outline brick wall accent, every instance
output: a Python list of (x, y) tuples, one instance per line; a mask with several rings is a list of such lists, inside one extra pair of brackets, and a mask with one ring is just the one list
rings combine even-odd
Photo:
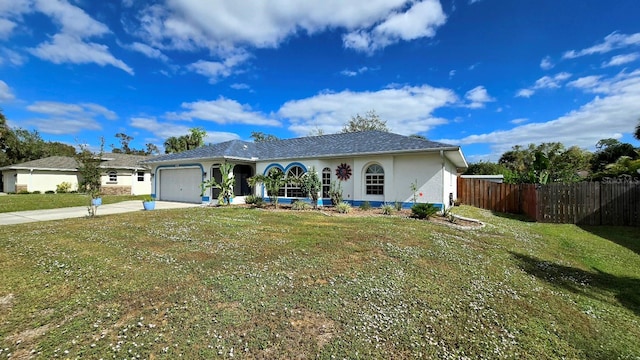
[(28, 190), (28, 185), (20, 184), (16, 184), (15, 187), (15, 192), (18, 193), (22, 191), (24, 191)]
[(103, 185), (102, 187), (101, 185), (101, 194), (106, 195), (130, 195), (132, 190), (130, 185), (128, 186), (107, 185)]

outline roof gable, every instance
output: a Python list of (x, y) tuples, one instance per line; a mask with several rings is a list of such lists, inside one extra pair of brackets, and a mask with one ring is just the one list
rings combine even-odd
[[(52, 156), (44, 158), (7, 166), (0, 169), (0, 170), (19, 169), (57, 170), (58, 171), (76, 171), (80, 165), (74, 157), (64, 156)], [(143, 166), (140, 163), (144, 160), (151, 158), (150, 156), (136, 155), (113, 153), (104, 153), (101, 157), (102, 162), (99, 167), (110, 169), (139, 169)]]

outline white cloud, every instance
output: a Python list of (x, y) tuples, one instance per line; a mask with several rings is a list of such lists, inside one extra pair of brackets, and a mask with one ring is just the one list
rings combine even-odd
[(628, 54), (620, 55), (613, 56), (608, 62), (602, 64), (602, 67), (607, 67), (618, 66), (633, 62), (639, 59), (640, 57), (640, 53), (635, 52), (637, 53), (632, 53)]
[(161, 51), (150, 46), (139, 42), (134, 42), (134, 43), (122, 46), (126, 48), (143, 54), (149, 58), (153, 59), (157, 59), (163, 62), (168, 62), (169, 58), (161, 52)]
[(235, 84), (231, 84), (230, 87), (236, 90), (250, 90), (251, 88), (248, 84), (242, 83), (233, 83)]
[(9, 101), (15, 99), (15, 95), (12, 92), (8, 85), (4, 81), (0, 80), (0, 102), (7, 101)]
[(171, 113), (167, 114), (167, 118), (174, 120), (185, 120), (190, 121), (196, 119), (214, 122), (220, 124), (242, 124), (260, 126), (281, 126), (280, 121), (259, 112), (253, 111), (249, 105), (243, 105), (234, 100), (227, 99), (221, 96), (219, 99), (211, 101), (200, 101), (188, 103), (182, 103), (181, 107), (187, 110), (179, 113)]
[(548, 56), (547, 56), (541, 60), (540, 65), (541, 69), (545, 70), (549, 70), (553, 68), (555, 66), (551, 60), (552, 59)]
[(10, 36), (14, 29), (17, 25), (16, 23), (7, 19), (1, 18), (0, 19), (0, 39), (6, 39)]
[(423, 38), (430, 38), (435, 36), (436, 29), (441, 26), (446, 22), (446, 17), (439, 1), (435, 0), (426, 0), (414, 3), (411, 7), (405, 10), (391, 12), (382, 22), (370, 29), (365, 28), (350, 32), (343, 37), (343, 43), (346, 48), (351, 48), (360, 51), (370, 53), (401, 41), (408, 41)]
[(209, 78), (209, 82), (213, 84), (217, 82), (222, 78), (227, 77), (238, 71), (237, 67), (244, 62), (250, 57), (248, 53), (241, 51), (236, 54), (228, 57), (221, 62), (215, 62), (200, 60), (187, 66), (187, 69)]
[(521, 124), (526, 122), (529, 120), (526, 118), (516, 118), (518, 119), (514, 119), (510, 121), (510, 123), (515, 124)]
[(567, 82), (567, 86), (576, 88), (584, 90), (591, 90), (599, 87), (600, 83), (601, 76), (597, 76), (593, 75), (594, 76), (590, 76), (582, 77), (568, 83)]
[(12, 64), (10, 65), (18, 66), (22, 65), (26, 60), (26, 58), (15, 51), (4, 47), (0, 47), (0, 66), (7, 64)]
[(556, 141), (561, 142), (567, 146), (577, 145), (584, 148), (593, 148), (597, 141), (604, 138), (618, 138), (624, 133), (630, 133), (637, 124), (637, 117), (640, 112), (640, 83), (640, 69), (630, 73), (623, 73), (609, 79), (604, 79), (596, 86), (606, 88), (608, 93), (603, 97), (597, 97), (588, 103), (570, 112), (551, 121), (531, 123), (507, 130), (469, 136), (461, 139), (442, 139), (443, 142), (457, 143), (461, 145), (483, 143), (490, 144), (496, 155), (508, 150), (515, 145)]
[(371, 70), (368, 67), (364, 66), (366, 67), (361, 67), (356, 70), (352, 70), (346, 69), (342, 71), (341, 72), (342, 75), (349, 77), (353, 77)]
[(605, 37), (604, 42), (582, 50), (571, 50), (564, 53), (562, 58), (571, 59), (583, 56), (595, 54), (601, 54), (609, 52), (613, 50), (624, 48), (631, 46), (636, 46), (640, 45), (640, 33), (638, 33), (627, 35), (614, 32)]
[(520, 89), (516, 94), (517, 97), (523, 97), (528, 98), (532, 96), (537, 90), (544, 89), (551, 89), (560, 88), (562, 83), (568, 79), (573, 75), (564, 71), (553, 76), (545, 76), (536, 80), (535, 84), (531, 87), (526, 89)]
[(13, 19), (0, 18), (0, 37), (8, 35), (9, 27), (13, 28), (17, 24), (9, 25), (7, 21), (15, 20), (20, 21), (25, 14), (41, 13), (50, 18), (53, 23), (60, 29), (58, 33), (52, 36), (50, 40), (42, 43), (27, 51), (40, 58), (57, 64), (64, 63), (71, 63), (78, 64), (95, 63), (102, 66), (109, 65), (114, 66), (133, 75), (133, 70), (122, 61), (113, 56), (106, 45), (87, 41), (87, 39), (103, 36), (112, 33), (106, 25), (94, 19), (83, 10), (65, 0), (0, 0), (0, 13)]
[[(133, 127), (145, 130), (153, 134), (163, 141), (170, 137), (176, 137), (188, 134), (190, 127), (183, 125), (167, 122), (158, 122), (156, 118), (152, 117), (135, 117), (131, 119), (130, 124)], [(241, 138), (236, 133), (210, 131), (205, 129), (208, 133), (204, 139), (205, 143), (217, 143)]]
[(77, 104), (47, 101), (39, 101), (27, 106), (27, 110), (46, 116), (46, 118), (39, 118), (26, 121), (28, 124), (35, 127), (40, 131), (44, 133), (55, 134), (72, 134), (77, 133), (83, 130), (101, 130), (102, 128), (98, 119), (102, 117), (111, 120), (117, 119), (116, 113), (100, 105), (92, 103), (83, 103)]
[(42, 59), (50, 61), (56, 64), (67, 63), (85, 64), (94, 63), (101, 66), (110, 65), (120, 69), (132, 75), (134, 74), (133, 70), (123, 62), (115, 58), (109, 51), (107, 46), (95, 43), (90, 43), (84, 42), (80, 39), (66, 34), (61, 33), (53, 36), (52, 41), (43, 43), (39, 45), (35, 48), (29, 49), (29, 52)]
[[(140, 25), (131, 27), (131, 32), (148, 41), (155, 47), (183, 50), (209, 49), (213, 54), (219, 56), (230, 49), (241, 47), (272, 48), (277, 47), (289, 37), (302, 33), (312, 34), (331, 29), (349, 32), (343, 39), (344, 46), (362, 50), (377, 49), (399, 41), (433, 36), (436, 28), (444, 23), (446, 19), (438, 0), (425, 0), (417, 2), (413, 0), (311, 0), (305, 1), (283, 0), (256, 3), (250, 6), (235, 0), (219, 0), (214, 7), (210, 3), (194, 0), (171, 0), (164, 5), (156, 4), (146, 7), (138, 18)], [(363, 40), (356, 40), (359, 35)]]
[(456, 74), (456, 70), (450, 70), (449, 73), (449, 78), (451, 78), (455, 76)]
[(327, 133), (339, 132), (348, 120), (356, 114), (364, 115), (367, 111), (374, 110), (380, 115), (381, 119), (387, 121), (387, 126), (394, 132), (407, 135), (426, 132), (436, 125), (447, 123), (446, 120), (432, 115), (435, 109), (458, 102), (457, 96), (450, 90), (423, 85), (414, 87), (389, 88), (377, 91), (355, 92), (347, 90), (338, 93), (328, 92), (319, 94), (309, 98), (289, 101), (282, 106), (278, 112), (279, 117), (290, 120), (289, 130), (299, 135), (305, 135), (316, 129), (320, 129)]
[(465, 95), (465, 99), (469, 100), (471, 103), (467, 106), (470, 108), (480, 108), (484, 107), (486, 102), (492, 102), (496, 100), (490, 96), (487, 91), (483, 86), (478, 86), (473, 89), (468, 91)]
[(66, 0), (35, 0), (35, 9), (51, 17), (61, 28), (61, 32), (83, 38), (87, 38), (95, 36), (100, 36), (110, 32), (107, 26), (93, 19), (81, 9), (68, 3)]

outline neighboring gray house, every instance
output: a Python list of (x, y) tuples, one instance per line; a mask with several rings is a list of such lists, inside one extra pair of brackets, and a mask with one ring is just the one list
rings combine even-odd
[[(19, 164), (11, 165), (0, 168), (3, 179), (3, 192), (10, 193), (24, 191), (34, 192), (39, 191), (43, 193), (47, 191), (55, 191), (58, 185), (64, 182), (70, 183), (73, 190), (77, 190), (79, 181), (78, 164), (75, 158), (63, 156), (53, 156)], [(141, 161), (150, 158), (146, 156), (113, 153), (104, 153), (100, 167), (103, 169), (101, 190), (103, 194), (110, 194), (143, 195), (151, 193), (151, 174), (149, 168), (140, 164)]]
[[(234, 172), (236, 182), (234, 203), (243, 203), (245, 195), (254, 194), (267, 199), (267, 194), (262, 186), (255, 189), (250, 188), (246, 179), (256, 174), (265, 174), (272, 168), (278, 169), (288, 176), (299, 176), (314, 167), (322, 179), (323, 189), (320, 195), (320, 205), (330, 204), (327, 193), (332, 183), (340, 182), (344, 200), (356, 206), (368, 200), (374, 207), (386, 203), (402, 202), (405, 207), (413, 202), (412, 182), (417, 185), (417, 201), (447, 206), (457, 197), (456, 182), (458, 169), (466, 169), (467, 163), (460, 147), (386, 132), (369, 131), (306, 137), (258, 143), (235, 140), (211, 145), (180, 153), (157, 156), (142, 162), (150, 167), (154, 177), (152, 195), (160, 200), (190, 202), (196, 203), (201, 201), (201, 183), (212, 178), (220, 178), (220, 164), (226, 162), (235, 163)], [(279, 190), (279, 201), (286, 203), (305, 197), (298, 185), (288, 184)], [(217, 197), (214, 189), (205, 194), (206, 200)]]

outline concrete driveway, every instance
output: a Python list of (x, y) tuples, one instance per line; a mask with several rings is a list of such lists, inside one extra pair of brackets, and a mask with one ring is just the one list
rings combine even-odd
[[(0, 225), (8, 225), (44, 221), (58, 220), (72, 218), (79, 218), (88, 216), (87, 206), (82, 206), (78, 207), (74, 207), (54, 209), (25, 211), (18, 212), (0, 213)], [(111, 204), (107, 204), (99, 206), (96, 216), (140, 211), (144, 211), (141, 200), (132, 200)], [(155, 210), (182, 208), (195, 207), (202, 206), (199, 204), (183, 203), (159, 201), (156, 202)]]

